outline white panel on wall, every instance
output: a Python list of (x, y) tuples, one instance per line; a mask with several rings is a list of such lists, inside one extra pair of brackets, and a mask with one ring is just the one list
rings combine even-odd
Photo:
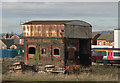
[(120, 48), (120, 29), (115, 29), (114, 32), (114, 48)]

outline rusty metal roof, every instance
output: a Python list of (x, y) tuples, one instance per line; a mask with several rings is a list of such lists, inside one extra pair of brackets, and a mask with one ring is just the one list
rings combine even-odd
[(30, 21), (23, 24), (23, 25), (26, 24), (64, 24), (68, 22), (72, 22), (70, 20), (64, 21), (66, 20), (54, 21), (56, 20), (52, 21), (54, 20), (49, 21), (51, 20), (41, 21), (43, 20), (39, 21), (40, 20), (36, 21)]

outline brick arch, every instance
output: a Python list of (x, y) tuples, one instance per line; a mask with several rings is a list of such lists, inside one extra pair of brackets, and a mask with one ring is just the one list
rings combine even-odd
[[(30, 54), (32, 53), (29, 54), (29, 50), (31, 50), (29, 48), (33, 47), (36, 48), (36, 45), (28, 45), (28, 56), (29, 59), (34, 57), (35, 54), (34, 53)], [(34, 50), (35, 52), (35, 49)]]
[(59, 47), (55, 47), (52, 49), (59, 49), (60, 51), (60, 48)]
[(32, 47), (36, 48), (36, 45), (28, 45), (28, 48)]
[[(61, 53), (60, 52), (60, 48), (58, 47), (54, 47), (53, 50), (53, 54), (54, 60), (59, 61), (60, 59)], [(55, 55), (55, 49), (59, 49), (58, 50), (59, 55)]]
[(60, 47), (55, 47), (57, 46), (53, 47), (53, 52), (54, 50), (55, 49), (59, 49), (60, 52)]
[(72, 48), (76, 51), (78, 49), (74, 46), (68, 46), (67, 49), (68, 51), (71, 47)]

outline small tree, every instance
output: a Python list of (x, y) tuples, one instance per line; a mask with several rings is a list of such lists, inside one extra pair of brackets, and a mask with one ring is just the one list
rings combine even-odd
[(34, 65), (38, 65), (39, 59), (39, 51), (37, 47), (35, 52), (34, 59)]

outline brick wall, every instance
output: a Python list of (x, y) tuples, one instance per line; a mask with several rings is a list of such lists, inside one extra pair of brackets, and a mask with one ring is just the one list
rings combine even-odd
[(63, 37), (64, 35), (64, 25), (60, 24), (61, 25), (57, 25), (53, 24), (54, 25), (23, 25), (23, 36), (26, 37)]
[[(28, 53), (25, 53), (25, 55), (27, 58), (28, 59), (32, 58), (33, 56), (34, 58), (34, 54), (29, 54), (29, 48), (32, 47), (39, 48), (40, 56), (40, 64), (42, 60), (42, 63), (44, 59), (45, 60), (43, 64), (46, 64), (44, 63), (48, 64), (54, 61), (60, 61), (60, 63), (63, 58), (64, 60), (64, 46), (63, 39), (51, 39), (53, 38), (49, 39), (41, 39), (37, 38), (39, 39), (31, 38), (26, 38), (25, 41), (26, 39), (25, 44), (29, 45), (28, 46), (24, 48), (28, 51), (24, 51)], [(54, 55), (54, 49), (58, 49), (59, 51), (59, 55)], [(42, 50), (45, 49), (46, 51), (46, 53), (44, 54), (42, 54)], [(48, 62), (45, 62), (46, 61)]]
[[(71, 38), (65, 39), (64, 36), (64, 25), (61, 24), (57, 25), (23, 25), (23, 35), (25, 38), (24, 42), (25, 44), (25, 63), (27, 64), (31, 64), (29, 63), (33, 64), (33, 59), (30, 59), (34, 57), (34, 54), (29, 54), (29, 49), (30, 47), (39, 48), (40, 56), (39, 65), (40, 63), (45, 64), (51, 64), (59, 66), (62, 66), (66, 64), (65, 58), (68, 53), (67, 54), (65, 53), (69, 51), (69, 48), (73, 48), (74, 50), (73, 52), (76, 54), (73, 54), (75, 58), (77, 56), (82, 56), (83, 54), (83, 58), (85, 61), (84, 55), (86, 55), (89, 59), (90, 53), (90, 51), (88, 50), (90, 47), (89, 45), (88, 47), (88, 42), (90, 46), (91, 45), (89, 41), (84, 39), (76, 38), (69, 39)], [(89, 62), (90, 61), (86, 60), (87, 61), (85, 64)], [(44, 50), (44, 55), (42, 51)], [(29, 56), (33, 56), (29, 58), (28, 58)], [(74, 59), (75, 63), (77, 62)], [(80, 62), (79, 60), (78, 62)]]
[(114, 41), (110, 41), (102, 40), (97, 40), (97, 45), (100, 45), (100, 41), (102, 46), (114, 46)]

